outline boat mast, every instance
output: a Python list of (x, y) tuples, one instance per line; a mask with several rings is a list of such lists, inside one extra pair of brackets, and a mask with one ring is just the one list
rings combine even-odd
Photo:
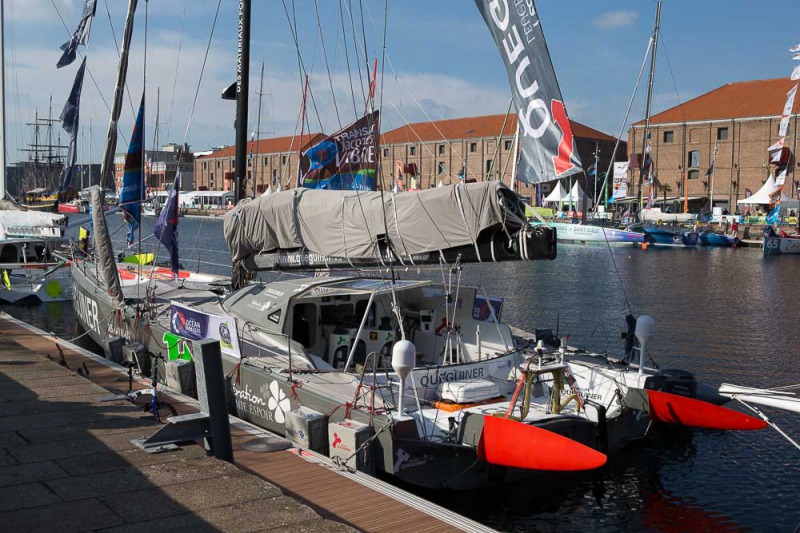
[(646, 102), (645, 121), (643, 140), (643, 160), (640, 166), (640, 171), (638, 183), (638, 196), (639, 212), (643, 207), (643, 181), (645, 169), (644, 162), (646, 155), (650, 123), (652, 94), (653, 90), (656, 58), (661, 8), (662, 0), (658, 0), (656, 15), (653, 34), (653, 50), (651, 58), (648, 89)]
[(118, 121), (121, 112), (123, 96), (127, 72), (128, 59), (133, 27), (133, 17), (139, 0), (129, 0), (128, 12), (127, 12), (120, 55), (119, 66), (106, 142), (103, 158), (101, 162), (100, 185), (103, 189), (107, 183), (115, 184), (113, 174), (113, 160), (117, 142)]
[(5, 90), (4, 67), (4, 23), (5, 19), (4, 12), (4, 0), (0, 0), (0, 201), (5, 200), (6, 190), (6, 170), (5, 166), (6, 156), (5, 152), (6, 148), (5, 143), (6, 139), (5, 118)]
[[(259, 96), (258, 103), (258, 107), (256, 131), (255, 154), (253, 158), (252, 169), (252, 177), (253, 181), (252, 188), (254, 199), (257, 195), (257, 180), (258, 172), (257, 174), (258, 160), (260, 156), (259, 150), (260, 138), (260, 131), (261, 113), (263, 90), (264, 63), (262, 60), (261, 72), (258, 96)], [(261, 181), (263, 186), (263, 175)]]
[(716, 160), (718, 149), (718, 144), (715, 140), (715, 145), (713, 157), (711, 164), (710, 188), (709, 205), (709, 209), (712, 216), (713, 216), (714, 189), (714, 176), (715, 172)]
[(235, 146), (235, 176), (234, 200), (237, 204), (245, 195), (247, 165), (246, 161), (247, 153), (247, 129), (249, 82), (250, 29), (250, 12), (251, 0), (239, 0), (238, 41), (237, 84), (236, 88), (237, 94), (237, 102)]

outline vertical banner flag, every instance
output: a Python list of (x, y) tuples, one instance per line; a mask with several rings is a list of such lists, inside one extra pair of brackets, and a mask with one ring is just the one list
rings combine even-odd
[(518, 112), (518, 125), (520, 133), (520, 157), (517, 180), (527, 183), (535, 183), (551, 181), (584, 171), (575, 146), (572, 131), (533, 0), (512, 3), (507, 0), (474, 0), (487, 25), (500, 52), (507, 70), (515, 105)]
[(76, 76), (70, 94), (59, 118), (62, 122), (62, 127), (69, 134), (70, 139), (67, 156), (62, 174), (60, 189), (60, 193), (65, 194), (71, 187), (72, 178), (77, 160), (77, 136), (79, 128), (79, 110), (82, 86), (86, 64), (86, 57), (84, 57)]
[(375, 190), (377, 171), (377, 159), (379, 139), (379, 111), (374, 111), (326, 138), (308, 149), (302, 154), (301, 169), (303, 173), (302, 186), (317, 189), (344, 190)]
[(143, 150), (144, 128), (144, 115), (145, 97), (143, 93), (136, 119), (128, 150), (125, 159), (122, 183), (119, 195), (120, 206), (129, 225), (128, 243), (133, 243), (133, 233), (140, 223), (141, 213), (141, 202), (144, 198), (144, 158)]
[(785, 165), (778, 173), (775, 180), (775, 185), (781, 187), (785, 184), (785, 180), (787, 175), (787, 168)]
[(628, 161), (623, 162), (614, 162), (613, 169), (613, 194), (609, 201), (610, 202), (627, 197), (627, 173), (629, 165)]
[(85, 0), (81, 19), (75, 31), (67, 42), (63, 43), (60, 48), (63, 52), (57, 64), (57, 69), (71, 64), (76, 59), (77, 49), (78, 45), (87, 45), (89, 39), (91, 27), (91, 23), (96, 11), (96, 0)]
[(170, 263), (171, 269), (177, 278), (180, 266), (179, 265), (178, 238), (177, 224), (178, 226), (178, 202), (180, 183), (180, 171), (178, 171), (171, 189), (168, 193), (167, 199), (160, 213), (154, 228), (154, 234), (159, 241), (165, 246), (170, 253)]
[(789, 122), (792, 111), (794, 105), (794, 101), (798, 85), (796, 85), (787, 93), (787, 97), (779, 127), (778, 135), (782, 137), (786, 136)]

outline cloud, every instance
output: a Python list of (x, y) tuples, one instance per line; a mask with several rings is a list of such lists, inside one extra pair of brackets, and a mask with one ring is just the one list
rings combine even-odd
[(631, 25), (637, 20), (639, 15), (637, 12), (629, 11), (611, 11), (603, 14), (593, 20), (592, 24), (596, 27), (603, 29), (611, 29), (623, 27)]
[(5, 15), (9, 20), (17, 22), (51, 22), (58, 21), (59, 14), (63, 17), (68, 25), (72, 23), (71, 18), (77, 7), (77, 2), (74, 0), (11, 0), (5, 4)]

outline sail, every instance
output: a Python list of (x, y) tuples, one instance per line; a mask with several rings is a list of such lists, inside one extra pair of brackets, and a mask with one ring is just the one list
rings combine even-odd
[(325, 138), (305, 151), (301, 163), (301, 169), (303, 176), (301, 181), (304, 187), (314, 189), (375, 191), (379, 134), (379, 111), (373, 111), (337, 132)]
[(537, 183), (551, 181), (584, 171), (576, 148), (573, 134), (533, 0), (512, 3), (507, 0), (474, 0), (490, 30), (506, 66), (518, 115), (518, 126), (520, 133), (520, 157), (517, 179), (527, 183)]
[(79, 115), (80, 101), (86, 63), (86, 57), (84, 57), (76, 75), (71, 91), (60, 116), (63, 128), (70, 136), (69, 146), (61, 181), (60, 190), (62, 201), (70, 199), (74, 196), (74, 187), (72, 187), (72, 179), (75, 169), (77, 158), (77, 138), (79, 127)]
[(125, 160), (122, 184), (119, 194), (120, 207), (126, 214), (126, 218), (133, 226), (137, 226), (141, 218), (141, 200), (145, 199), (143, 147), (144, 130), (143, 126), (145, 98), (143, 93), (141, 101), (129, 147)]
[(438, 263), (440, 259), (452, 261), (459, 257), (462, 262), (546, 258), (555, 258), (555, 232), (550, 228), (526, 229), (524, 206), (518, 196), (498, 181), (460, 184), (393, 195), (378, 192), (324, 191), (302, 188), (261, 197), (249, 202), (242, 202), (225, 215), (224, 232), (234, 263), (244, 261), (247, 269), (301, 268), (313, 265), (349, 267), (353, 265), (378, 266), (388, 261), (397, 261), (408, 264)]

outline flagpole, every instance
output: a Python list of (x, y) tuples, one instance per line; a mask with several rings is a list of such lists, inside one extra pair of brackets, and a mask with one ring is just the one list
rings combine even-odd
[(715, 140), (715, 146), (712, 163), (711, 164), (710, 189), (709, 208), (713, 218), (714, 187), (714, 183), (715, 165), (718, 149), (718, 144)]

